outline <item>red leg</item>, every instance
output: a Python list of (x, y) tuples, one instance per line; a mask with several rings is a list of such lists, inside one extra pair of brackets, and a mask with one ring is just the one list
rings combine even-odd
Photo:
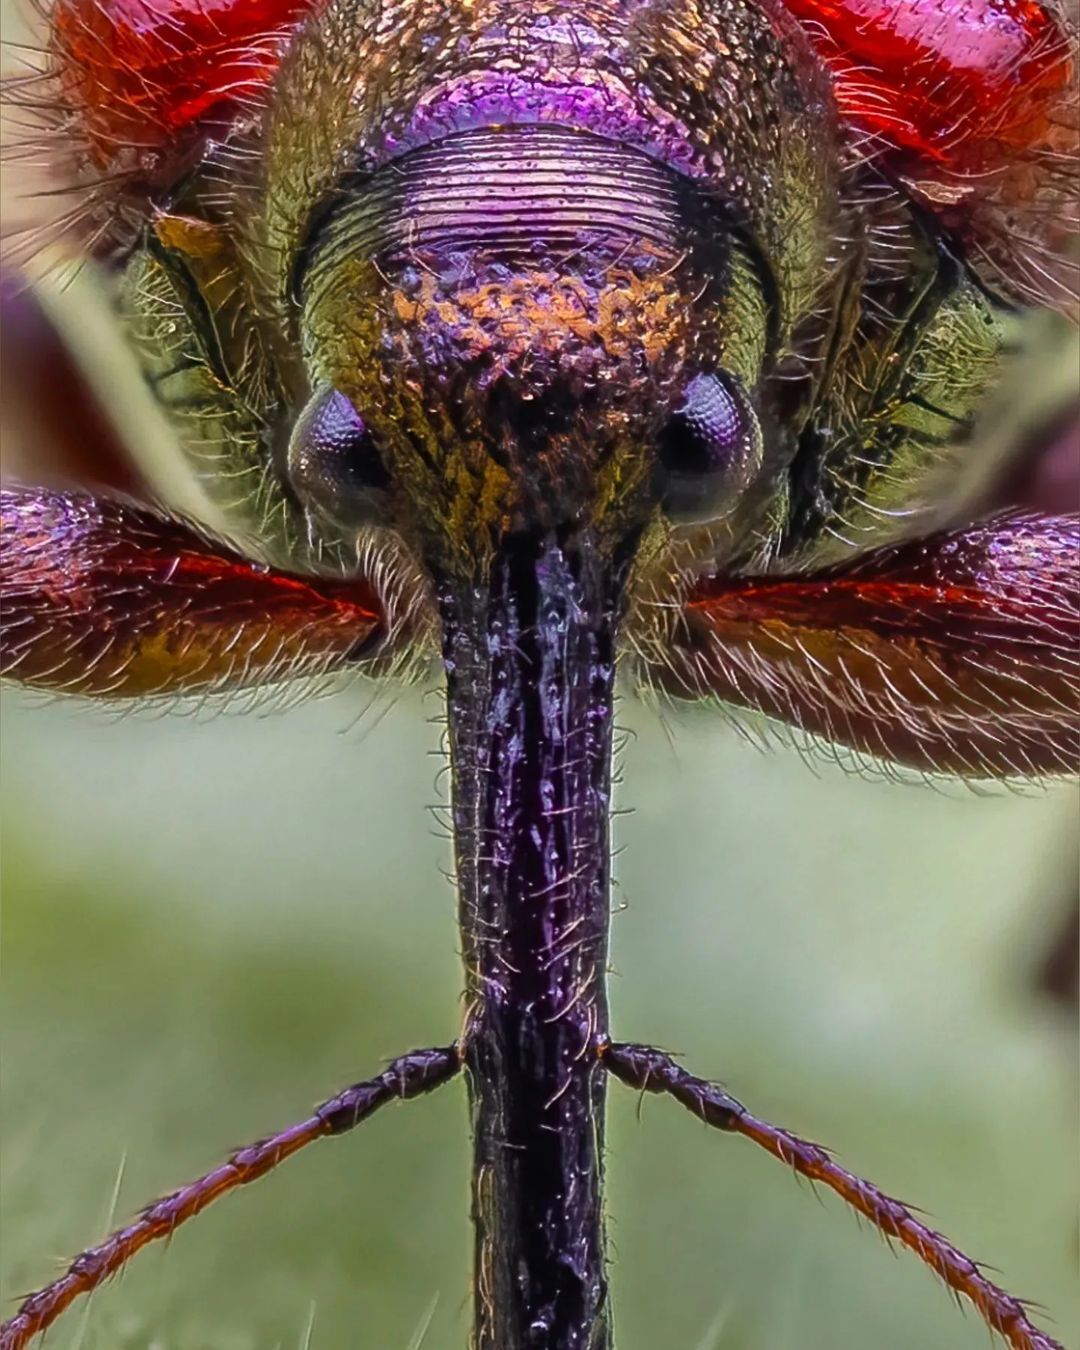
[(336, 669), (380, 651), (396, 625), (371, 577), (330, 580), (273, 570), (185, 522), (127, 501), (12, 487), (0, 493), (0, 675), (39, 688), (109, 698), (209, 692), (251, 686)]
[(1080, 674), (1076, 635), (1080, 612), (1080, 517), (1012, 514), (992, 519), (962, 530), (891, 546), (819, 572), (690, 578), (683, 605), (647, 674), (661, 687), (682, 698), (718, 697), (866, 755), (927, 771), (975, 778), (1069, 774), (1076, 770)]
[(78, 1255), (62, 1276), (24, 1300), (15, 1316), (0, 1327), (0, 1350), (21, 1350), (32, 1337), (45, 1331), (75, 1298), (92, 1291), (120, 1270), (145, 1244), (171, 1236), (176, 1228), (227, 1192), (256, 1180), (316, 1139), (349, 1131), (390, 1101), (421, 1096), (448, 1081), (460, 1070), (459, 1049), (455, 1046), (415, 1052), (393, 1061), (381, 1075), (352, 1087), (317, 1108), (308, 1119), (234, 1153), (225, 1164), (146, 1207), (133, 1222), (109, 1236), (103, 1243)]
[(912, 1251), (954, 1291), (969, 1298), (990, 1327), (1004, 1337), (1013, 1350), (1064, 1350), (1060, 1343), (1034, 1326), (1022, 1301), (1011, 1296), (987, 1278), (977, 1264), (939, 1234), (918, 1220), (905, 1206), (838, 1165), (823, 1148), (753, 1116), (743, 1105), (712, 1083), (687, 1073), (671, 1056), (647, 1046), (615, 1043), (606, 1049), (604, 1059), (611, 1073), (628, 1085), (643, 1091), (668, 1094), (713, 1127), (745, 1136), (812, 1181), (825, 1184), (879, 1229), (887, 1239), (897, 1239)]

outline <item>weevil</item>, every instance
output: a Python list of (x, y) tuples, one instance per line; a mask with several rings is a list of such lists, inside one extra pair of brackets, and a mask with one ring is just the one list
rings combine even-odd
[(60, 0), (50, 9), (41, 75), (14, 81), (9, 96), (39, 127), (72, 206), (54, 224), (112, 271), (120, 323), (192, 466), (245, 546), (131, 496), (9, 487), (2, 498), (3, 673), (30, 686), (111, 700), (221, 691), (351, 668), (377, 674), (436, 660), (444, 673), (465, 1007), (459, 1034), (439, 1048), (411, 1053), (149, 1207), (25, 1301), (0, 1332), (3, 1350), (17, 1350), (144, 1247), (316, 1139), (353, 1129), (384, 1104), (466, 1078), (473, 1142), (473, 1344), (480, 1350), (611, 1346), (603, 1183), (607, 1081), (673, 1097), (713, 1127), (743, 1135), (831, 1190), (925, 1262), (1017, 1350), (1056, 1347), (1023, 1305), (913, 1213), (797, 1135), (771, 1125), (658, 1049), (614, 1040), (607, 1007), (612, 733), (616, 673), (680, 700), (714, 700), (873, 759), (933, 775), (1044, 778), (1076, 768), (1078, 518), (1015, 513), (965, 520), (978, 496), (977, 410), (1008, 360), (1018, 308), (1071, 306), (1068, 205), (1076, 185), (1075, 30), (1064, 10), (1026, 0), (534, 0)]

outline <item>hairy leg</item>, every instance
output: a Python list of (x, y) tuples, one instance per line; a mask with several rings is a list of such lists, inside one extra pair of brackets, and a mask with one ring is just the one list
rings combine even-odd
[(610, 1072), (624, 1083), (641, 1091), (668, 1094), (712, 1127), (744, 1135), (812, 1181), (825, 1184), (877, 1227), (887, 1239), (897, 1239), (922, 1259), (952, 1290), (969, 1298), (990, 1327), (1004, 1337), (1013, 1350), (1064, 1350), (1060, 1343), (1035, 1327), (1024, 1304), (987, 1279), (977, 1264), (940, 1235), (918, 1220), (905, 1206), (838, 1165), (825, 1149), (755, 1117), (743, 1105), (714, 1084), (690, 1074), (666, 1053), (650, 1047), (631, 1044), (612, 1044), (604, 1050), (604, 1060)]
[(175, 1229), (224, 1194), (261, 1177), (315, 1139), (348, 1132), (388, 1102), (420, 1096), (449, 1081), (460, 1069), (459, 1048), (453, 1046), (414, 1052), (396, 1059), (376, 1078), (354, 1085), (318, 1107), (308, 1119), (233, 1153), (228, 1161), (204, 1176), (147, 1206), (133, 1221), (75, 1259), (62, 1276), (24, 1300), (15, 1316), (0, 1327), (0, 1350), (21, 1350), (33, 1336), (45, 1331), (74, 1299), (93, 1290), (119, 1271), (145, 1244), (171, 1236)]
[(31, 687), (112, 700), (223, 692), (355, 667), (380, 650), (393, 625), (374, 577), (322, 578), (269, 568), (188, 521), (121, 499), (14, 486), (0, 488), (0, 675)]

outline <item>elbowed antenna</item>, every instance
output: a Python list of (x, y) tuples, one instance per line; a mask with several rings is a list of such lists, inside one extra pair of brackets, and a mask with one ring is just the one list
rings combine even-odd
[(0, 1350), (21, 1350), (35, 1336), (44, 1332), (76, 1297), (88, 1294), (119, 1272), (138, 1251), (151, 1242), (171, 1238), (177, 1228), (228, 1192), (261, 1178), (304, 1147), (318, 1139), (349, 1132), (382, 1107), (395, 1100), (406, 1100), (428, 1093), (456, 1076), (461, 1064), (458, 1046), (416, 1051), (395, 1060), (379, 1076), (353, 1086), (316, 1108), (308, 1119), (239, 1150), (215, 1170), (146, 1206), (132, 1222), (108, 1236), (102, 1243), (81, 1253), (60, 1277), (24, 1299), (17, 1313), (0, 1327)]
[(956, 1294), (968, 1298), (987, 1324), (1015, 1350), (1065, 1350), (1059, 1342), (1033, 1324), (1026, 1304), (994, 1283), (976, 1262), (914, 1215), (909, 1208), (838, 1164), (826, 1149), (758, 1117), (714, 1083), (691, 1074), (671, 1056), (647, 1045), (613, 1044), (604, 1048), (604, 1065), (619, 1080), (638, 1091), (668, 1095), (709, 1126), (750, 1139), (806, 1179), (828, 1187), (891, 1242), (895, 1239), (910, 1250)]

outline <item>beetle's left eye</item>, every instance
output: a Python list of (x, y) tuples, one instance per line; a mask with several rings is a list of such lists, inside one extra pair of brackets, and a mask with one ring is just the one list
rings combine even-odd
[(288, 478), (302, 505), (347, 528), (371, 524), (385, 514), (387, 489), (391, 486), (389, 473), (366, 425), (349, 400), (329, 384), (319, 387), (297, 418), (292, 431), (288, 453)]
[(760, 465), (762, 457), (762, 435), (758, 418), (739, 382), (729, 374), (699, 374), (688, 384), (683, 404), (669, 420), (661, 436), (658, 455), (661, 500), (667, 514), (675, 523), (692, 524), (724, 516)]

